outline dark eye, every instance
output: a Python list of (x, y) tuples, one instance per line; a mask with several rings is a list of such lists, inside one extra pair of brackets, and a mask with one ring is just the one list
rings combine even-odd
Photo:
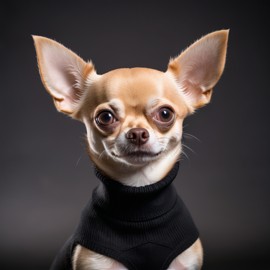
[(168, 123), (172, 121), (173, 121), (174, 117), (174, 112), (169, 108), (167, 107), (163, 107), (161, 108), (156, 112), (155, 119), (160, 122), (164, 123)]
[(170, 129), (174, 122), (175, 118), (175, 113), (172, 108), (168, 107), (160, 107), (152, 114), (152, 118), (157, 127), (162, 131), (164, 131), (164, 132)]
[(101, 126), (108, 126), (112, 124), (116, 121), (117, 121), (117, 120), (114, 115), (111, 111), (103, 111), (99, 113), (96, 118), (96, 123)]

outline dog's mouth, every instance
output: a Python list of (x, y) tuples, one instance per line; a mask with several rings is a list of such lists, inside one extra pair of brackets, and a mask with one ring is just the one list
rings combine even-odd
[(138, 164), (139, 163), (144, 163), (149, 162), (156, 159), (160, 156), (162, 152), (152, 152), (146, 151), (138, 150), (136, 151), (128, 152), (119, 155), (113, 152), (112, 153), (113, 156), (117, 158), (123, 159), (129, 162)]

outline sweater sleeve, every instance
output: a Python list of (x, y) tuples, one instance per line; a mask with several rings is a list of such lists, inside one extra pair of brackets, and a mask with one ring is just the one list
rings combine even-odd
[(50, 268), (50, 270), (72, 270), (72, 258), (74, 243), (72, 235), (65, 243), (60, 250), (54, 259)]

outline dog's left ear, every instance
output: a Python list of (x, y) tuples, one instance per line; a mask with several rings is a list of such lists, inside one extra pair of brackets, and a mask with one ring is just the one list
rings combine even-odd
[(177, 82), (189, 106), (191, 106), (193, 110), (203, 106), (209, 102), (212, 94), (213, 88), (219, 80), (224, 68), (226, 56), (228, 36), (229, 32), (228, 30), (221, 30), (209, 34), (194, 43), (178, 56), (170, 61), (169, 63), (167, 72), (171, 73)]

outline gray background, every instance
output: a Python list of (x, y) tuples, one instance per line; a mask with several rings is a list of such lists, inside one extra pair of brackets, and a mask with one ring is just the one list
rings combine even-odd
[(55, 39), (73, 50), (86, 60), (91, 58), (100, 74), (119, 67), (142, 66), (165, 70), (170, 57), (176, 55), (198, 38), (214, 30), (231, 28), (226, 68), (222, 78), (216, 87), (211, 104), (187, 119), (185, 123), (185, 132), (196, 136), (199, 140), (186, 136), (184, 143), (194, 151), (184, 149), (189, 158), (183, 157), (180, 172), (175, 182), (179, 192), (188, 206), (199, 228), (205, 251), (205, 270), (216, 269), (267, 269), (267, 260), (270, 254), (270, 228), (269, 139), (269, 50), (266, 6), (257, 1), (235, 1), (230, 4), (225, 1), (144, 1), (56, 1), (36, 2), (26, 1), (1, 3), (1, 76), (1, 109), (0, 215), (0, 269), (48, 269), (53, 257), (75, 227), (82, 208), (89, 199), (92, 189), (98, 182), (94, 177), (84, 144), (84, 125), (56, 112), (51, 99), (42, 86), (37, 69), (36, 58), (31, 34), (42, 35)]

